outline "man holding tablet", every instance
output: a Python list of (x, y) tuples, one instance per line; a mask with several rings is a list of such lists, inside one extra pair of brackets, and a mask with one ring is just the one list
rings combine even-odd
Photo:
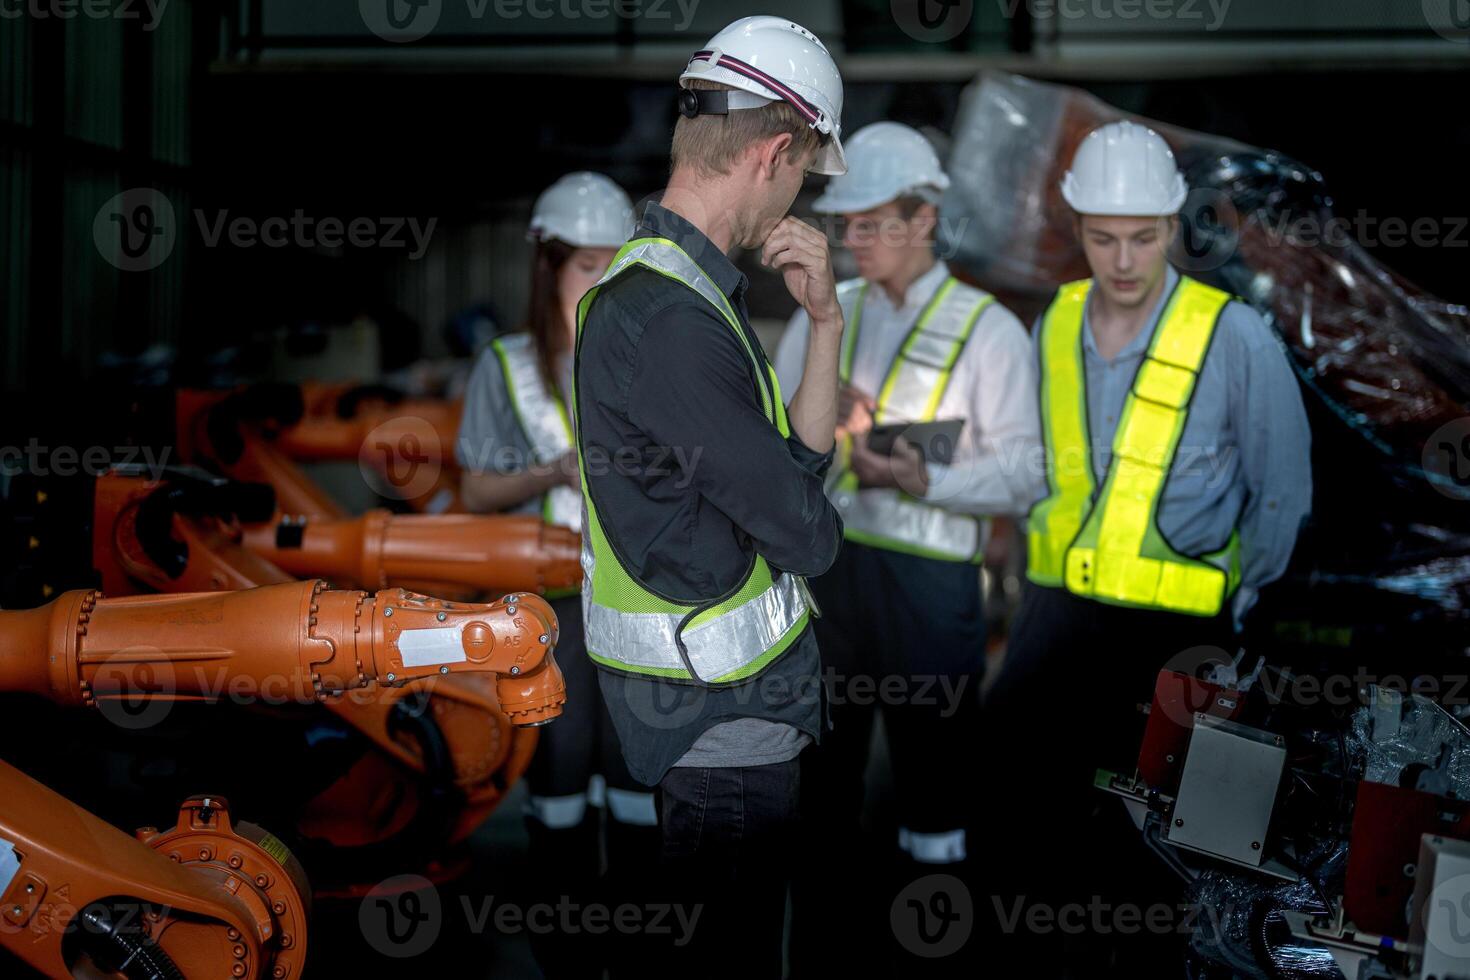
[[(958, 872), (969, 852), (966, 837), (977, 778), (955, 763), (955, 752), (973, 748), (985, 647), (978, 568), (988, 540), (988, 516), (1022, 514), (1043, 489), (1032, 458), (1040, 438), (1035, 351), (1027, 331), (993, 296), (957, 280), (934, 253), (939, 201), (949, 182), (929, 141), (908, 126), (883, 121), (860, 130), (846, 145), (849, 172), (832, 180), (814, 208), (844, 219), (843, 245), (855, 256), (861, 277), (837, 286), (847, 326), (839, 364), (838, 454), (825, 486), (845, 525), (845, 544), (830, 572), (810, 582), (823, 615), (816, 624), (831, 707), (832, 731), (803, 761), (803, 818), (814, 831), (813, 894), (797, 887), (792, 955), (799, 972), (821, 950), (830, 973), (832, 950), (860, 945), (828, 942), (851, 934), (853, 921), (822, 895), (841, 894), (845, 877), (859, 890), (872, 868), (853, 858), (875, 708), (881, 705), (898, 787), (901, 860)], [(794, 388), (801, 375), (809, 331), (806, 313), (798, 311), (780, 345), (775, 365), (782, 384)]]

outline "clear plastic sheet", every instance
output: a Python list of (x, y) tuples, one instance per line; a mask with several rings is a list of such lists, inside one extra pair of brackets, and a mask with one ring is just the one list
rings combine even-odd
[[(1461, 800), (1470, 800), (1470, 731), (1435, 702), (1417, 694), (1406, 695), (1376, 686), (1369, 689), (1369, 704), (1355, 711), (1347, 737), (1349, 755), (1364, 780), (1417, 789)], [(1405, 781), (1406, 769), (1411, 777)]]
[[(1245, 297), (1269, 319), (1287, 343), (1306, 379), (1382, 450), (1416, 466), (1427, 438), (1439, 426), (1463, 415), (1470, 396), (1470, 309), (1428, 296), (1364, 251), (1353, 238), (1354, 225), (1335, 215), (1321, 173), (1283, 155), (1215, 136), (1142, 120), (1169, 140), (1192, 191), (1182, 213), (1184, 228), (1172, 258), (1177, 268)], [(1086, 92), (988, 71), (965, 93), (949, 165), (953, 184), (945, 200), (946, 229), (958, 263), (984, 285), (1018, 298), (1018, 305), (1038, 306), (1059, 283), (1089, 274), (1073, 231), (1073, 216), (1057, 188), (1082, 138), (1096, 126), (1127, 117)]]
[(1341, 878), (1346, 866), (1347, 842), (1325, 842), (1304, 862), (1310, 876), (1291, 884), (1259, 875), (1209, 871), (1190, 884), (1187, 900), (1199, 907), (1201, 928), (1195, 930), (1190, 939), (1191, 956), (1231, 970), (1236, 976), (1253, 980), (1314, 980), (1343, 980), (1329, 949), (1292, 938), (1280, 914), (1284, 911), (1325, 912), (1319, 889)]

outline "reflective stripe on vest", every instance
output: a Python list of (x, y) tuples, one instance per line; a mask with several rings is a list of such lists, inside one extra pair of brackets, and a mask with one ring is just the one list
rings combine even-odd
[[(577, 439), (587, 523), (580, 556), (584, 572), (583, 603), (587, 652), (594, 661), (613, 670), (705, 684), (734, 683), (756, 675), (790, 647), (810, 622), (805, 583), (797, 576), (785, 574), (774, 580), (767, 562), (756, 553), (739, 587), (732, 594), (700, 602), (684, 602), (657, 595), (634, 578), (606, 537), (590, 489), (581, 442)], [(639, 265), (687, 286), (714, 306), (738, 337), (751, 362), (764, 415), (786, 437), (790, 431), (774, 370), (753, 349), (726, 297), (684, 251), (668, 239), (646, 238), (627, 242), (599, 283), (583, 297), (578, 310), (578, 348), (587, 316), (602, 286), (629, 269)], [(578, 412), (574, 386), (573, 411)]]
[[(947, 561), (980, 561), (983, 542), (981, 519), (932, 504), (893, 488), (859, 488), (857, 476), (846, 468), (851, 442), (845, 439), (827, 482), (829, 497), (843, 518), (845, 537), (858, 543)], [(923, 309), (900, 348), (878, 394), (874, 423), (933, 421), (949, 383), (954, 366), (980, 317), (995, 298), (952, 277), (946, 279)], [(842, 383), (850, 383), (852, 364), (868, 282), (854, 279), (838, 287), (847, 323), (840, 363)]]
[[(512, 406), (523, 434), (530, 445), (537, 464), (549, 464), (573, 448), (572, 430), (562, 400), (545, 385), (532, 338), (522, 332), (497, 338), (491, 344), (501, 366)], [(580, 531), (581, 526), (581, 493), (571, 487), (558, 485), (542, 496), (542, 515), (545, 522)]]
[(1156, 527), (1157, 507), (1188, 416), (1188, 407), (1220, 314), (1232, 298), (1224, 292), (1182, 276), (1162, 312), (1149, 348), (1132, 383), (1112, 445), (1113, 456), (1096, 501), (1086, 410), (1086, 391), (1082, 328), (1091, 280), (1064, 284), (1043, 317), (1038, 341), (1042, 360), (1041, 400), (1049, 495), (1034, 506), (1029, 516), (1028, 578), (1037, 584), (1059, 587), (1106, 603), (1205, 616), (1216, 615), (1240, 582), (1238, 533), (1218, 552), (1196, 558), (1176, 553)]

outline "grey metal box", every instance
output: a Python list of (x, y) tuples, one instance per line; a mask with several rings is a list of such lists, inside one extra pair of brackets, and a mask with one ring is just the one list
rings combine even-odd
[(1426, 834), (1422, 836), (1416, 872), (1410, 940), (1423, 948), (1416, 978), (1443, 980), (1462, 980), (1470, 975), (1470, 917), (1470, 843)]
[(1251, 866), (1260, 866), (1265, 852), (1267, 833), (1285, 762), (1285, 746), (1280, 736), (1227, 720), (1196, 713), (1181, 782), (1167, 835), (1169, 842)]

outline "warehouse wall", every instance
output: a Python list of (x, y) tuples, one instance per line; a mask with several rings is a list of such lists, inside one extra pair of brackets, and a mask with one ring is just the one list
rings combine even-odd
[(88, 376), (105, 350), (136, 351), (150, 343), (175, 341), (182, 331), (189, 250), (186, 238), (149, 271), (125, 272), (118, 226), (105, 208), (125, 189), (144, 186), (157, 190), (177, 214), (188, 213), (193, 107), (201, 56), (194, 0), (170, 0), (155, 23), (142, 4), (89, 5), (76, 8), (27, 7), (44, 12), (0, 18), (0, 197), (0, 241), (4, 242), (0, 378), (8, 389), (43, 386), (50, 378)]

